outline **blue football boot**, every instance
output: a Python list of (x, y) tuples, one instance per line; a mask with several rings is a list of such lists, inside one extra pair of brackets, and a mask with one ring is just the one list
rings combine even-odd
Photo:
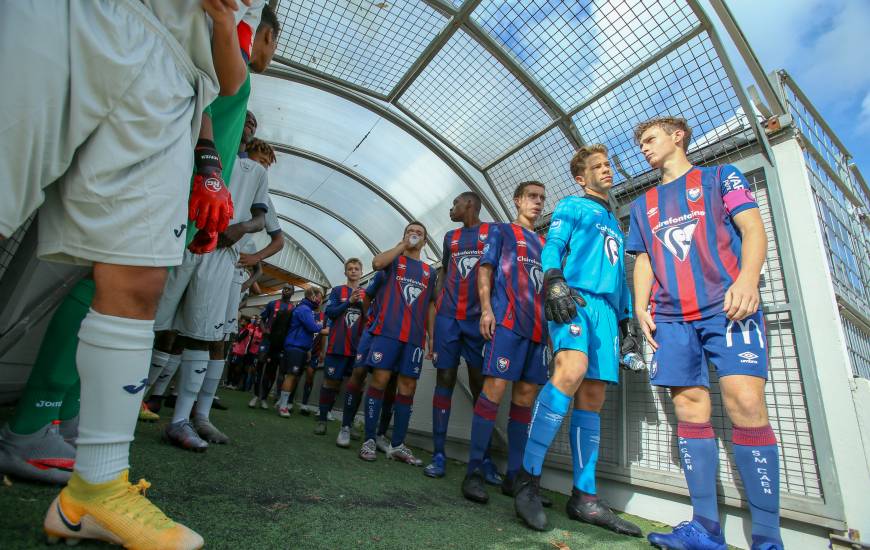
[(650, 533), (647, 538), (651, 545), (658, 548), (672, 550), (727, 550), (724, 537), (720, 535), (711, 535), (697, 521), (685, 521), (676, 526), (671, 533)]
[(751, 550), (784, 550), (784, 545), (781, 540), (771, 538), (767, 537), (753, 536), (752, 541)]
[(424, 468), (423, 472), (427, 477), (436, 478), (443, 478), (446, 474), (446, 459), (445, 455), (441, 453), (438, 453), (432, 456), (432, 462)]
[(503, 482), (504, 478), (499, 472), (497, 466), (490, 458), (486, 457), (483, 461), (481, 468), (484, 475), (484, 479), (487, 484), (495, 486), (500, 486)]

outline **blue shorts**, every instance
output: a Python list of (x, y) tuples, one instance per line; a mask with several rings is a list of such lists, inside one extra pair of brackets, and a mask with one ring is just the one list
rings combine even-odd
[(365, 364), (373, 369), (385, 369), (403, 376), (418, 379), (420, 375), (424, 352), (423, 348), (412, 343), (406, 343), (389, 337), (373, 335), (370, 341), (370, 345)]
[(316, 370), (320, 368), (321, 367), (319, 354), (315, 353), (312, 350), (312, 356), (309, 363), (309, 368)]
[(281, 360), (279, 375), (288, 375), (299, 376), (304, 372), (307, 361), (308, 350), (293, 347), (289, 347), (284, 350)]
[(483, 375), (504, 379), (514, 382), (519, 380), (540, 385), (546, 384), (549, 378), (548, 366), (550, 359), (550, 351), (546, 342), (538, 343), (517, 334), (501, 325), (497, 325), (494, 334), (493, 339), (485, 344), (483, 354)]
[(657, 386), (709, 386), (708, 360), (713, 363), (720, 377), (731, 375), (747, 375), (767, 379), (768, 364), (766, 334), (763, 313), (759, 311), (741, 321), (729, 321), (723, 312), (709, 318), (690, 322), (656, 322), (656, 330), (653, 335), (659, 347), (654, 354), (650, 368), (650, 383)]
[(324, 375), (326, 379), (333, 380), (340, 380), (344, 377), (350, 376), (352, 370), (355, 362), (355, 356), (346, 356), (335, 354), (327, 354), (324, 359)]
[(548, 327), (553, 344), (554, 354), (566, 349), (584, 352), (588, 358), (588, 369), (585, 379), (599, 380), (616, 384), (619, 380), (619, 370), (618, 359), (619, 349), (618, 326), (616, 313), (608, 301), (600, 295), (583, 293), (587, 306), (578, 308), (577, 316), (568, 324), (549, 322)]
[(479, 319), (459, 320), (445, 316), (438, 315), (435, 322), (434, 341), (435, 354), (433, 363), (437, 369), (453, 369), (458, 367), (461, 357), (465, 359), (467, 364), (470, 368), (481, 369), (483, 361), (483, 346), (485, 341), (480, 332)]
[(364, 330), (359, 340), (357, 347), (357, 351), (353, 368), (362, 368), (366, 366), (365, 362), (367, 358), (372, 336), (368, 330)]

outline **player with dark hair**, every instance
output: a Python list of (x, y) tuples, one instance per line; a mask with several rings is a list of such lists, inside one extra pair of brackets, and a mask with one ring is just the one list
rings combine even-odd
[(733, 457), (742, 479), (752, 518), (752, 549), (763, 550), (782, 549), (779, 516), (779, 458), (777, 440), (769, 422), (764, 389), (768, 371), (765, 328), (758, 287), (768, 241), (757, 204), (742, 172), (730, 165), (695, 168), (685, 156), (691, 133), (684, 118), (662, 117), (639, 123), (634, 135), (650, 167), (662, 170), (662, 182), (632, 202), (626, 251), (638, 253), (634, 269), (635, 314), (646, 339), (655, 351), (650, 369), (650, 384), (669, 388), (676, 414), (679, 451), (694, 512), (692, 520), (681, 523), (669, 534), (653, 533), (647, 537), (655, 547), (726, 549), (719, 521), (716, 485), (719, 451), (712, 425), (707, 360), (717, 369), (724, 407), (732, 423)]
[(304, 299), (294, 307), (290, 320), (289, 329), (285, 340), (280, 372), (284, 377), (280, 390), (280, 398), (278, 404), (278, 414), (285, 418), (290, 416), (288, 401), (297, 384), (299, 377), (304, 371), (315, 335), (323, 330), (323, 325), (315, 321), (314, 312), (319, 306), (323, 296), (322, 290), (313, 286), (306, 289)]
[(327, 417), (333, 406), (342, 381), (350, 372), (353, 367), (363, 323), (363, 306), (364, 290), (359, 288), (359, 280), (362, 274), (362, 262), (356, 258), (350, 258), (345, 263), (346, 284), (334, 287), (330, 292), (325, 312), (331, 323), (325, 350), (323, 384), (320, 392), (319, 409), (319, 417), (314, 434), (325, 436)]
[(480, 262), (477, 284), (481, 308), (480, 331), (486, 342), (483, 353), (483, 388), (475, 404), (471, 435), (471, 445), (466, 476), (462, 484), (463, 495), (469, 500), (480, 503), (488, 502), (482, 466), (490, 441), (499, 405), (505, 393), (508, 383), (512, 383), (510, 416), (508, 426), (508, 461), (502, 491), (510, 495), (530, 484), (537, 491), (537, 481), (519, 473), (527, 439), (532, 405), (541, 385), (547, 383), (549, 356), (547, 330), (543, 308), (543, 274), (540, 257), (545, 239), (534, 232), (534, 225), (544, 208), (545, 186), (536, 180), (519, 183), (513, 194), (517, 215), (513, 223), (489, 224), (489, 235)]
[[(601, 429), (599, 413), (604, 403), (607, 384), (617, 384), (619, 380), (618, 354), (638, 353), (638, 343), (628, 330), (631, 302), (624, 269), (623, 233), (608, 201), (613, 176), (605, 145), (591, 144), (578, 149), (570, 163), (571, 174), (585, 192), (582, 197), (571, 196), (561, 200), (554, 210), (542, 256), (544, 275), (545, 310), (555, 358), (555, 372), (537, 397), (523, 460), (524, 477), (540, 477), (545, 456), (569, 409), (573, 397), (574, 409), (571, 415), (570, 436), (573, 464), (573, 494), (566, 507), (569, 517), (604, 527), (618, 533), (640, 536), (642, 531), (635, 525), (619, 517), (596, 496), (595, 474)], [(523, 490), (517, 494), (515, 502), (516, 512), (533, 529), (546, 530), (547, 521), (539, 497), (532, 492)], [(622, 350), (619, 345), (618, 326), (622, 335)]]
[[(481, 199), (475, 192), (464, 192), (454, 198), (449, 214), (452, 222), (462, 222), (462, 227), (447, 232), (443, 238), (442, 263), (436, 289), (437, 302), (431, 310), (429, 322), (434, 328), (434, 347), (431, 359), (437, 371), (432, 403), (433, 425), (433, 460), (424, 470), (425, 475), (436, 478), (444, 477), (446, 470), (445, 446), (453, 392), (461, 358), (465, 358), (473, 400), (477, 400), (483, 384), (481, 369), (484, 340), (480, 332), (480, 304), (477, 292), (477, 278), (479, 261), (488, 237), (490, 224), (480, 222)], [(503, 480), (487, 453), (482, 466), (485, 479), (489, 484), (500, 485)]]
[[(257, 406), (258, 400), (262, 409), (268, 409), (268, 394), (274, 383), (278, 371), (280, 367), (283, 354), (284, 340), (289, 329), (290, 318), (294, 306), (291, 301), (295, 289), (291, 284), (285, 284), (281, 291), (281, 297), (277, 300), (270, 301), (263, 309), (259, 317), (262, 321), (264, 328), (264, 339), (267, 343), (267, 351), (265, 357), (257, 367), (259, 375), (255, 377), (254, 394), (247, 405), (252, 408)], [(292, 402), (288, 407), (292, 411)]]
[(376, 458), (376, 430), (384, 399), (385, 390), (393, 373), (397, 373), (397, 392), (394, 408), (395, 419), (391, 443), (386, 453), (388, 458), (417, 466), (423, 464), (404, 443), (411, 416), (411, 409), (427, 341), (431, 350), (431, 327), (427, 327), (428, 306), (433, 299), (437, 273), (419, 258), (426, 241), (426, 229), (420, 222), (414, 221), (406, 226), (402, 240), (393, 248), (375, 256), (372, 263), (373, 270), (384, 271), (385, 281), (378, 298), (378, 313), (370, 330), (372, 335), (365, 364), (374, 370), (367, 392), (365, 411), (366, 437), (358, 455), (361, 459), (373, 462)]

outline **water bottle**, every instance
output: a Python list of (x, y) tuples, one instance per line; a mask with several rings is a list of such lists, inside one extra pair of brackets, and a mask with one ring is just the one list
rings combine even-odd
[(647, 366), (642, 357), (639, 354), (631, 352), (626, 354), (622, 357), (621, 362), (622, 366), (627, 369), (636, 372), (646, 370)]

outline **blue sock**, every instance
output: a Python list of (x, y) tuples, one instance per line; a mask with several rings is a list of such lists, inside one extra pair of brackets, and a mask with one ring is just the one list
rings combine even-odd
[(699, 523), (713, 536), (721, 533), (719, 521), (716, 484), (716, 478), (718, 470), (718, 449), (711, 423), (698, 423), (678, 422), (679, 452), (693, 508), (693, 519)]
[(757, 428), (741, 428), (733, 425), (732, 439), (734, 459), (741, 477), (751, 512), (753, 543), (776, 542), (781, 543), (779, 509), (779, 463), (778, 448), (775, 435), (769, 425)]
[(336, 389), (323, 386), (320, 391), (319, 408), (319, 420), (325, 422), (328, 420), (328, 413), (332, 408), (335, 402), (337, 394)]
[(377, 435), (385, 435), (392, 419), (393, 412), (393, 408), (396, 396), (395, 394), (388, 395), (384, 393), (383, 404), (381, 411), (379, 423), (377, 431)]
[(524, 454), (528, 439), (529, 424), (531, 419), (531, 408), (511, 403), (510, 412), (507, 431), (508, 435), (508, 455), (506, 476), (511, 479), (516, 475), (522, 465)]
[(452, 402), (452, 389), (436, 385), (433, 396), (432, 406), (433, 430), (433, 454), (444, 454), (445, 450), (446, 438)]
[(536, 476), (541, 474), (543, 464), (547, 451), (560, 427), (571, 402), (571, 398), (563, 393), (549, 381), (540, 392), (535, 403), (526, 448), (523, 459), (523, 467), (529, 473)]
[(483, 392), (481, 393), (475, 405), (471, 433), (471, 444), (467, 471), (469, 474), (480, 467), (489, 444), (498, 410), (498, 404), (490, 401)]
[(346, 386), (345, 391), (345, 397), (343, 410), (342, 425), (344, 427), (352, 427), (353, 419), (356, 414), (361, 400), (362, 392), (360, 388), (351, 382), (349, 381)]
[(573, 482), (575, 488), (587, 494), (596, 495), (596, 485), (595, 476), (599, 451), (600, 433), (600, 416), (598, 412), (575, 409), (572, 414), (570, 429), (570, 438), (573, 467)]
[(366, 440), (375, 439), (376, 435), (376, 430), (383, 403), (384, 391), (374, 388), (370, 386), (366, 394), (365, 417), (365, 436)]
[(394, 448), (404, 443), (405, 438), (409, 424), (412, 411), (413, 395), (409, 396), (398, 394), (395, 399), (394, 411), (395, 419), (391, 443)]

